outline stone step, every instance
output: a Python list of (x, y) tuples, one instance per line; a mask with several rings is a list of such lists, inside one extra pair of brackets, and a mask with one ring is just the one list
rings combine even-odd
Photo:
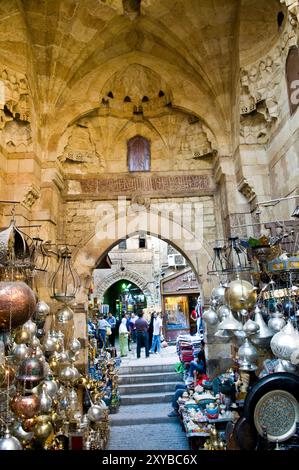
[(140, 384), (132, 384), (120, 385), (119, 388), (119, 392), (121, 396), (123, 396), (129, 394), (137, 394), (165, 392), (173, 392), (175, 391), (175, 387), (177, 382), (156, 382), (158, 383)]
[(152, 373), (132, 374), (128, 374), (120, 375), (118, 380), (119, 385), (130, 384), (136, 384), (143, 383), (143, 384), (159, 382), (172, 382), (176, 380), (180, 382), (181, 378), (180, 375), (175, 372), (158, 372)]
[(154, 404), (171, 402), (173, 394), (173, 392), (168, 392), (162, 393), (164, 392), (160, 393), (151, 393), (135, 394), (131, 394), (121, 395), (121, 400), (120, 405), (128, 405), (149, 404)]
[(109, 414), (109, 420), (111, 427), (116, 426), (124, 426), (152, 424), (167, 423), (172, 420), (167, 416), (172, 409), (170, 404), (166, 403), (159, 403), (154, 405), (152, 404), (133, 405), (125, 406), (120, 406), (118, 412), (114, 414)]
[(158, 364), (154, 365), (145, 365), (140, 366), (136, 365), (132, 366), (121, 366), (119, 370), (119, 376), (123, 375), (134, 374), (143, 374), (158, 373), (171, 372), (175, 372), (175, 364), (168, 364), (160, 365), (162, 364)]

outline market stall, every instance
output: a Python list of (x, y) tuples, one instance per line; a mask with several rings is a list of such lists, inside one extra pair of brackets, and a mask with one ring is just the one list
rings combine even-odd
[(196, 321), (196, 316), (191, 315), (194, 310), (195, 310), (200, 292), (200, 287), (191, 269), (184, 269), (184, 270), (169, 276), (161, 281), (161, 290), (164, 325), (164, 336), (167, 341), (175, 341), (178, 335), (183, 334), (195, 333), (197, 328)]

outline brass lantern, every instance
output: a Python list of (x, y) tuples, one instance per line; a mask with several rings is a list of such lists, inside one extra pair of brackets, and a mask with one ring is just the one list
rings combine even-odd
[(75, 269), (72, 265), (71, 258), (71, 253), (68, 247), (64, 247), (61, 251), (59, 255), (59, 263), (58, 268), (54, 275), (52, 279), (52, 297), (58, 301), (68, 304), (74, 300), (78, 290), (80, 286), (79, 277)]

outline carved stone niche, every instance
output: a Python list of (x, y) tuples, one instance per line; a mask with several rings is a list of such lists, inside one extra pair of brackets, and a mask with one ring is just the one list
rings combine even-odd
[(6, 123), (4, 130), (4, 141), (5, 147), (7, 151), (12, 153), (17, 152), (30, 152), (33, 150), (32, 139), (32, 133), (30, 124), (21, 121), (15, 120)]
[(0, 68), (0, 109), (8, 111), (12, 117), (22, 121), (30, 122), (30, 104), (29, 91), (26, 76), (6, 68)]
[(141, 0), (122, 0), (122, 1), (124, 12), (126, 15), (133, 19), (141, 14), (140, 13)]
[(269, 133), (271, 128), (271, 124), (265, 120), (264, 115), (254, 110), (253, 112), (245, 116), (241, 116), (240, 125), (240, 144), (266, 144), (269, 139)]
[(67, 142), (62, 153), (58, 158), (64, 166), (70, 169), (76, 164), (81, 165), (84, 167), (94, 166), (97, 168), (104, 168), (105, 164), (103, 159), (97, 150), (95, 129), (93, 129), (89, 120), (87, 119), (80, 119), (66, 131)]
[(176, 141), (174, 147), (174, 152), (177, 154), (174, 162), (174, 169), (180, 170), (189, 169), (196, 169), (200, 167), (200, 162), (203, 161), (212, 163), (213, 158), (217, 154), (215, 138), (213, 139), (211, 132), (200, 120), (188, 115), (178, 114), (180, 115), (174, 117), (171, 132), (174, 132), (176, 136)]
[[(167, 105), (172, 102), (172, 94), (169, 86), (161, 76), (151, 69), (142, 65), (133, 63), (125, 67), (111, 76), (104, 85), (101, 92), (99, 110), (100, 114), (105, 115), (108, 113), (117, 113), (117, 116), (131, 118), (133, 114), (143, 114), (149, 116), (156, 116), (165, 111)], [(127, 39), (131, 48), (135, 50), (142, 39), (142, 33), (138, 30), (133, 30), (128, 33)]]

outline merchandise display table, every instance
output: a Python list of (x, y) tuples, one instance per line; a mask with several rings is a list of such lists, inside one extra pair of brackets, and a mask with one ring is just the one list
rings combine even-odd
[[(208, 400), (202, 400), (203, 403), (187, 404), (181, 399), (179, 399), (179, 414), (182, 427), (185, 432), (189, 442), (189, 446), (191, 450), (203, 449), (205, 441), (209, 438), (211, 429), (213, 424), (223, 439), (225, 438), (225, 431), (228, 422), (233, 420), (233, 414), (229, 411), (224, 413), (216, 418), (209, 418), (206, 413), (205, 405)], [(212, 396), (210, 402), (217, 401)]]

